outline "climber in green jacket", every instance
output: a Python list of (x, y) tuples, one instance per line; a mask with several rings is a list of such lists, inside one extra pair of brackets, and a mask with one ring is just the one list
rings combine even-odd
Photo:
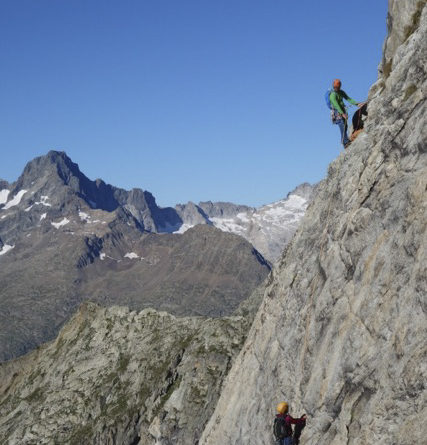
[(346, 108), (344, 104), (344, 99), (351, 103), (355, 105), (359, 105), (359, 103), (349, 97), (341, 88), (341, 82), (338, 78), (333, 81), (333, 90), (330, 95), (330, 102), (332, 107), (333, 113), (332, 117), (333, 123), (338, 125), (340, 129), (341, 135), (341, 141), (345, 149), (352, 143), (348, 137), (347, 132), (347, 124), (348, 116)]

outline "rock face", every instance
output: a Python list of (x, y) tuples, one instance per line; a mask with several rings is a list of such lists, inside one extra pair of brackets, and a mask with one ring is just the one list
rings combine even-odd
[(169, 314), (148, 309), (138, 313), (122, 307), (101, 308), (86, 302), (63, 328), (56, 340), (19, 359), (0, 365), (0, 442), (7, 445), (44, 444), (118, 444), (122, 445), (151, 444), (192, 444), (197, 442), (203, 428), (215, 406), (222, 382), (235, 356), (240, 349), (248, 327), (247, 321), (241, 317), (217, 319), (195, 318), (176, 318)]
[[(10, 184), (6, 181), (0, 178), (0, 193), (3, 190), (8, 191), (9, 185)], [(1, 198), (0, 199), (0, 203), (2, 204), (6, 201)]]
[(277, 402), (287, 399), (294, 415), (308, 414), (307, 426), (303, 433), (303, 443), (309, 445), (422, 444), (427, 436), (427, 346), (426, 296), (427, 292), (427, 157), (426, 84), (427, 52), (427, 1), (403, 1), (390, 1), (389, 35), (386, 41), (382, 74), (370, 92), (369, 115), (364, 133), (330, 165), (327, 178), (323, 181), (296, 234), (273, 273), (262, 303), (246, 342), (228, 376), (215, 412), (203, 434), (200, 444), (269, 444), (272, 438), (272, 422)]
[(398, 49), (418, 28), (422, 14), (423, 9), (425, 6), (425, 0), (412, 0), (408, 1), (388, 0), (388, 10), (387, 21), (388, 35), (384, 45), (383, 54), (383, 58), (380, 67), (380, 74), (386, 78), (389, 76), (393, 66), (393, 58)]
[(249, 212), (255, 210), (254, 208), (248, 206), (242, 205), (237, 205), (232, 203), (226, 202), (215, 202), (207, 201), (205, 202), (200, 202), (198, 205), (205, 213), (210, 218), (232, 218), (238, 214), (244, 212)]
[(183, 223), (177, 232), (182, 233), (196, 224), (208, 224), (216, 227), (223, 231), (237, 234), (248, 240), (265, 258), (274, 263), (279, 257), (297, 229), (310, 201), (314, 195), (316, 187), (304, 182), (282, 200), (257, 208), (253, 208), (245, 206), (239, 206), (229, 203), (221, 203), (204, 202), (197, 204), (191, 203), (175, 206)]

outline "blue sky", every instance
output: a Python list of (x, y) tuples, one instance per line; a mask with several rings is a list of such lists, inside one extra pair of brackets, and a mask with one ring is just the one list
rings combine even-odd
[(0, 40), (1, 50), (0, 91), (0, 177), (10, 181), (16, 180), (27, 161), (52, 149), (64, 150), (90, 179), (100, 177), (111, 184), (125, 188), (139, 187), (151, 191), (161, 206), (190, 201), (221, 200), (257, 206), (279, 199), (302, 181), (317, 182), (325, 176), (328, 164), (340, 153), (339, 129), (330, 124), (328, 111), (324, 103), (324, 94), (334, 77), (342, 78), (344, 90), (356, 100), (363, 101), (376, 77), (386, 30), (387, 0), (361, 0), (357, 2), (261, 0), (36, 0), (1, 0), (0, 5)]

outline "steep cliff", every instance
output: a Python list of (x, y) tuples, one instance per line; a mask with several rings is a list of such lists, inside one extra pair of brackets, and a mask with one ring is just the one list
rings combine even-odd
[(296, 234), (273, 273), (262, 303), (246, 342), (228, 376), (215, 412), (203, 434), (200, 444), (268, 444), (271, 440), (271, 428), (276, 402), (288, 400), (294, 415), (308, 413), (308, 424), (303, 433), (304, 444), (363, 445), (368, 443), (409, 445), (425, 443), (427, 435), (427, 349), (425, 341), (427, 337), (426, 303), (427, 287), (426, 227), (427, 197), (426, 115), (427, 15), (426, 0), (389, 1), (389, 35), (385, 44), (379, 79), (370, 91), (369, 114), (365, 132), (330, 165), (327, 178), (323, 181)]
[(11, 445), (38, 444), (95, 444), (99, 445), (118, 444), (122, 445), (151, 444), (191, 444), (197, 441), (216, 404), (222, 382), (247, 333), (248, 323), (242, 316), (218, 319), (197, 318), (178, 318), (166, 313), (148, 309), (138, 313), (123, 307), (101, 308), (91, 303), (85, 303), (61, 331), (56, 340), (21, 358), (0, 365), (0, 443)]

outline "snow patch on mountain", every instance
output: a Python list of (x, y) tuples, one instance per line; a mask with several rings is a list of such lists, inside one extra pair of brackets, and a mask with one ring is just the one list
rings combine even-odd
[(41, 221), (46, 218), (47, 214), (48, 213), (43, 213), (40, 217), (40, 221)]
[[(51, 204), (47, 202), (48, 196), (41, 196), (41, 200), (39, 201), (34, 202), (34, 204), (32, 204), (23, 211), (28, 212), (36, 205), (42, 205), (47, 207), (51, 207)], [(30, 193), (33, 194), (34, 194), (34, 192)]]
[(43, 195), (42, 197), (41, 195), (41, 200), (37, 202), (35, 202), (35, 205), (42, 205), (47, 207), (51, 207), (51, 204), (46, 201), (49, 199), (49, 196)]
[[(283, 199), (256, 209), (247, 207), (244, 211), (239, 210), (233, 214), (233, 207), (238, 207), (229, 203), (226, 214), (215, 210), (215, 203), (211, 203), (211, 207), (205, 206), (204, 223), (213, 225), (224, 232), (230, 232), (242, 236), (252, 243), (257, 250), (272, 263), (278, 259), (287, 243), (289, 242), (297, 228), (301, 219), (304, 215), (311, 198), (314, 187), (304, 183)], [(174, 233), (182, 233), (200, 222), (194, 217), (196, 205), (190, 203), (186, 206), (180, 206), (180, 215), (184, 222)]]
[(13, 198), (13, 199), (6, 203), (4, 207), (2, 208), (5, 209), (5, 210), (17, 205), (20, 203), (23, 196), (27, 191), (28, 190), (20, 190)]
[(279, 218), (291, 216), (295, 218), (300, 212), (304, 213), (307, 207), (307, 200), (297, 195), (290, 195), (287, 199), (271, 204), (265, 206), (261, 208), (259, 212), (255, 216), (270, 220), (275, 221)]
[(138, 256), (135, 252), (129, 252), (124, 255), (125, 258), (133, 259), (137, 259), (139, 258), (139, 254)]
[(214, 217), (210, 219), (214, 226), (223, 231), (228, 232), (234, 233), (243, 236), (246, 231), (245, 225), (250, 221), (250, 217), (246, 214), (237, 214), (235, 218), (228, 218)]
[(90, 215), (84, 212), (79, 211), (79, 216), (82, 221), (90, 222), (89, 221), (90, 217), (91, 219)]
[(12, 245), (4, 244), (2, 248), (1, 250), (0, 248), (0, 255), (4, 255), (5, 254), (9, 251), (13, 249), (16, 246)]
[(7, 202), (8, 196), (10, 192), (8, 189), (4, 189), (0, 191), (0, 205), (3, 204), (5, 204)]
[(68, 219), (69, 218), (64, 217), (61, 221), (54, 223), (56, 222), (51, 222), (51, 225), (58, 229), (63, 226), (64, 226), (70, 222)]

